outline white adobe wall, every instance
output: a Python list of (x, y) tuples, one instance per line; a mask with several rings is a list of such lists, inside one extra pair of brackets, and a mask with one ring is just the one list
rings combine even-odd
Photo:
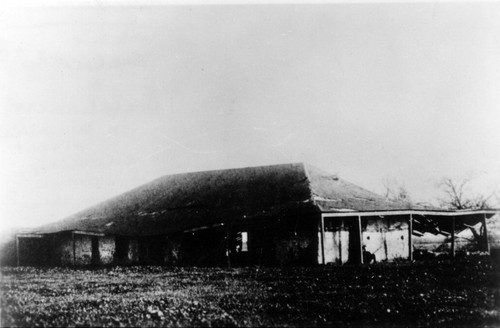
[(90, 265), (92, 262), (92, 237), (86, 235), (76, 234), (74, 235), (75, 245), (75, 260), (74, 265)]
[(366, 252), (367, 251), (375, 255), (377, 261), (383, 261), (388, 259), (387, 251), (388, 247), (386, 240), (387, 240), (387, 233), (389, 226), (387, 219), (379, 218), (367, 218), (367, 224), (366, 228), (362, 234), (363, 240), (363, 244), (366, 248)]
[(398, 220), (393, 220), (389, 218), (388, 221), (388, 230), (386, 233), (385, 238), (387, 246), (387, 260), (400, 259), (409, 259), (409, 226), (408, 219)]
[[(325, 231), (324, 235), (325, 251), (325, 263), (330, 263), (343, 264), (347, 262), (349, 254), (349, 232), (345, 230), (340, 230), (338, 231)], [(321, 248), (321, 235), (319, 232), (318, 236), (319, 244), (319, 253), (318, 260), (320, 264), (322, 259)]]
[[(322, 244), (321, 235), (321, 231), (318, 231), (318, 235), (317, 252), (317, 262), (318, 264), (322, 264), (323, 255), (322, 254)], [(326, 240), (325, 243), (326, 245)]]
[(73, 238), (71, 233), (60, 235), (55, 237), (54, 248), (54, 256), (58, 259), (57, 263), (64, 266), (71, 265), (83, 266), (92, 264), (92, 238), (98, 238), (99, 246), (99, 255), (101, 264), (110, 264), (114, 261), (115, 244), (115, 240), (113, 236), (96, 237), (80, 234), (74, 234), (74, 240), (75, 246), (73, 254)]
[(367, 222), (366, 227), (362, 233), (363, 243), (367, 251), (375, 255), (377, 261), (400, 259), (409, 259), (409, 228), (408, 219), (404, 218), (393, 218), (387, 217), (383, 218), (379, 217), (375, 218), (366, 218)]
[(116, 246), (115, 241), (115, 237), (113, 236), (105, 236), (103, 237), (99, 237), (99, 252), (100, 260), (101, 264), (109, 264), (113, 263), (114, 259), (115, 247)]
[[(396, 259), (409, 259), (409, 226), (408, 219), (404, 218), (391, 218), (370, 217), (361, 219), (367, 223), (365, 228), (362, 232), (362, 244), (366, 247), (366, 251), (375, 254), (376, 261), (390, 261)], [(345, 264), (349, 258), (349, 242), (350, 236), (345, 221), (343, 225), (339, 226), (332, 231), (324, 231), (324, 241), (325, 263)], [(322, 263), (321, 232), (318, 232), (318, 263)], [(346, 220), (345, 218), (339, 218), (333, 220)], [(343, 221), (336, 221), (338, 223)]]

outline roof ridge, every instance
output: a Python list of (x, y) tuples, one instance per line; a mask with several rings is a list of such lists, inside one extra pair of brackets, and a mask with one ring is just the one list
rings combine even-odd
[(238, 167), (224, 168), (216, 169), (202, 170), (183, 172), (173, 173), (169, 174), (165, 174), (154, 179), (148, 182), (144, 183), (145, 184), (161, 179), (165, 177), (194, 174), (203, 173), (221, 172), (226, 171), (236, 171), (248, 169), (266, 168), (284, 166), (288, 166), (301, 165), (306, 164), (303, 162), (289, 162), (285, 163), (271, 164), (264, 165), (246, 166)]

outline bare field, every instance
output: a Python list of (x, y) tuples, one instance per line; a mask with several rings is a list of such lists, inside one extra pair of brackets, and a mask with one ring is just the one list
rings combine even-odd
[(93, 270), (15, 268), (5, 267), (1, 269), (1, 325), (6, 326), (329, 326), (333, 325), (348, 326), (373, 325), (396, 326), (500, 326), (500, 267), (486, 256), (453, 261), (439, 260), (423, 263), (378, 264), (367, 266), (272, 268), (257, 267), (228, 269), (208, 268), (120, 267)]

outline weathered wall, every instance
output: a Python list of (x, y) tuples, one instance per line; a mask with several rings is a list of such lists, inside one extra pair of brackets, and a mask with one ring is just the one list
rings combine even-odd
[(74, 234), (75, 250), (75, 259), (73, 264), (78, 266), (87, 265), (92, 265), (92, 237), (86, 235)]
[[(366, 217), (362, 219), (362, 245), (365, 246), (365, 250), (375, 255), (376, 261), (392, 260), (400, 258), (409, 258), (408, 232), (409, 234), (408, 219), (402, 217), (392, 218), (370, 217)], [(325, 263), (343, 264), (352, 261), (357, 262), (359, 259), (358, 253), (360, 253), (359, 245), (353, 245), (359, 243), (359, 231), (357, 227), (357, 219), (347, 218), (325, 218), (324, 225), (324, 241)], [(322, 263), (321, 236), (321, 232), (318, 232), (318, 263)], [(350, 254), (355, 251), (357, 254)]]
[[(114, 263), (115, 249), (115, 236), (104, 236), (102, 237), (86, 235), (77, 233), (74, 234), (74, 254), (73, 251), (73, 237), (71, 232), (49, 235), (51, 247), (49, 254), (51, 259), (50, 262), (53, 265), (71, 266), (72, 265), (81, 266), (105, 264), (105, 265)], [(94, 240), (94, 248), (93, 245), (93, 238)]]
[(363, 246), (365, 246), (365, 250), (375, 255), (376, 261), (383, 261), (388, 259), (388, 253), (387, 234), (389, 227), (388, 220), (383, 218), (378, 217), (376, 218), (364, 218), (362, 219), (366, 225), (366, 227), (363, 232)]
[(400, 259), (409, 259), (409, 228), (408, 219), (400, 219), (400, 220), (389, 218), (388, 221), (388, 230), (386, 233), (385, 238), (387, 246), (387, 260)]
[[(325, 263), (328, 264), (328, 263), (343, 264), (348, 261), (349, 249), (349, 232), (343, 229), (340, 229), (336, 231), (326, 231), (324, 236), (325, 240)], [(319, 246), (319, 252), (318, 263), (322, 263), (321, 260), (321, 243)], [(318, 234), (318, 238), (322, 238), (320, 234)]]
[[(348, 226), (345, 223), (344, 218), (325, 218), (324, 225), (325, 232), (324, 233), (324, 240), (325, 264), (331, 263), (336, 264), (345, 264), (349, 259), (350, 234)], [(322, 263), (321, 234), (319, 231), (318, 236), (318, 263)]]
[(401, 217), (387, 217), (383, 218), (379, 217), (362, 218), (364, 230), (363, 228), (363, 244), (366, 250), (367, 251), (375, 255), (377, 261), (400, 259), (409, 259), (409, 227), (408, 222), (409, 218)]
[[(325, 260), (325, 264), (330, 263), (340, 263), (340, 231), (324, 231), (324, 246)], [(318, 255), (318, 263), (322, 263), (324, 261), (322, 260), (323, 252), (321, 242), (321, 232), (319, 232), (318, 237), (320, 240), (318, 247), (319, 250)]]
[(104, 265), (111, 264), (114, 262), (115, 248), (115, 237), (113, 236), (106, 236), (102, 237), (99, 237), (98, 241), (99, 243), (99, 247), (100, 263)]

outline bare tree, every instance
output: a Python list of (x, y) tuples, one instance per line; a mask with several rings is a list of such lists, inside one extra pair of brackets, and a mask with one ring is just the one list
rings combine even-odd
[(384, 189), (385, 189), (384, 193), (384, 197), (390, 200), (395, 201), (401, 201), (407, 203), (412, 203), (412, 201), (409, 193), (404, 185), (405, 184), (400, 183), (395, 180), (385, 179), (383, 183)]
[(439, 186), (446, 196), (440, 200), (442, 206), (452, 209), (485, 209), (490, 207), (488, 203), (489, 201), (495, 194), (494, 192), (487, 197), (480, 194), (473, 196), (468, 191), (470, 180), (466, 178), (458, 181), (446, 177), (441, 180)]

